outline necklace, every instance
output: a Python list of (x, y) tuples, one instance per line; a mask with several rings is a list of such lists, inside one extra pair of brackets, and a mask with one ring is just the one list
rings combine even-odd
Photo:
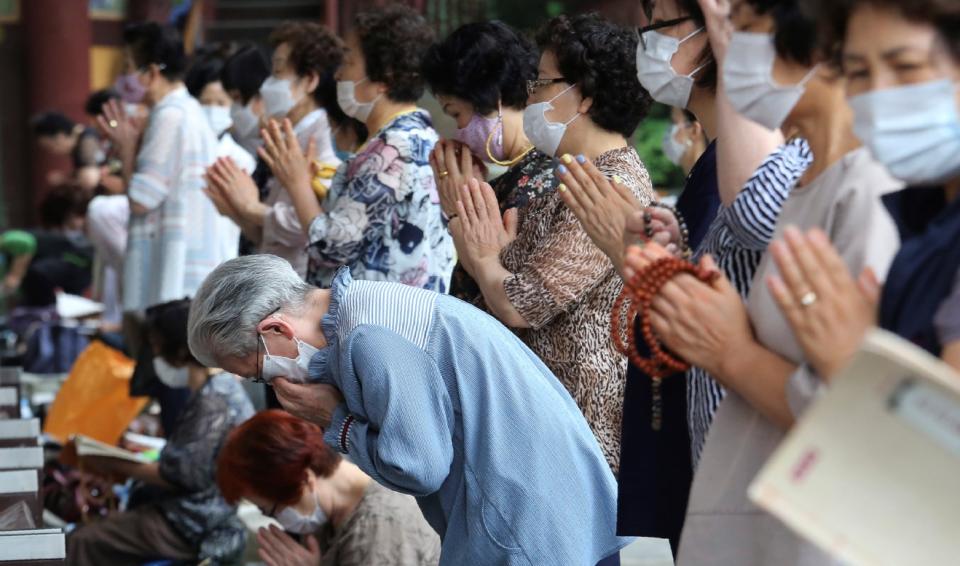
[[(689, 370), (689, 364), (665, 350), (653, 331), (649, 315), (652, 303), (662, 287), (678, 274), (689, 273), (705, 282), (711, 282), (718, 275), (677, 257), (665, 257), (655, 261), (635, 275), (630, 281), (625, 283), (623, 290), (614, 303), (611, 315), (611, 334), (615, 347), (652, 380), (652, 429), (658, 431), (662, 429), (662, 407), (661, 382), (668, 375)], [(638, 352), (636, 345), (636, 323), (637, 318), (645, 342), (652, 355), (647, 359)], [(622, 332), (625, 324), (626, 332)]]
[(516, 157), (510, 160), (502, 161), (496, 158), (492, 153), (490, 146), (494, 133), (498, 133), (501, 137), (501, 145), (502, 143), (503, 124), (502, 115), (499, 119), (499, 128), (493, 130), (488, 134), (485, 145), (485, 149), (488, 157), (494, 164), (505, 167), (511, 167), (518, 163), (534, 149), (533, 144)]

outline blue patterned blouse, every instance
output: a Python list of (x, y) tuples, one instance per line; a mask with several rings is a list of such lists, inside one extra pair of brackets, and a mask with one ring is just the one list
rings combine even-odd
[(307, 281), (320, 287), (329, 287), (338, 268), (347, 265), (357, 279), (397, 282), (443, 293), (447, 292), (455, 260), (455, 253), (452, 239), (442, 220), (439, 198), (429, 160), (429, 153), (439, 139), (426, 110), (418, 109), (397, 116), (372, 137), (364, 147), (340, 166), (322, 205), (325, 211), (314, 219), (309, 230), (309, 263)]

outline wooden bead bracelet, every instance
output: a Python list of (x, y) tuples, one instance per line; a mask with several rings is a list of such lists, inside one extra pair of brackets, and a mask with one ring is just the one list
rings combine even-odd
[[(688, 273), (702, 281), (710, 283), (719, 275), (715, 272), (706, 270), (687, 261), (672, 256), (658, 259), (650, 264), (625, 283), (623, 290), (614, 303), (611, 315), (611, 334), (615, 347), (652, 380), (653, 389), (652, 426), (655, 431), (662, 428), (662, 411), (661, 382), (666, 376), (688, 370), (690, 366), (684, 361), (667, 352), (654, 333), (649, 314), (654, 299), (666, 283), (679, 274)], [(643, 338), (651, 354), (649, 358), (642, 357), (637, 348), (635, 319), (639, 319), (639, 324)], [(625, 322), (626, 332), (622, 331)]]

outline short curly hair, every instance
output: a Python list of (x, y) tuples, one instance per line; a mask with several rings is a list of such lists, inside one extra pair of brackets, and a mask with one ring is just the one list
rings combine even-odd
[(423, 95), (425, 83), (421, 69), (424, 53), (434, 39), (432, 28), (422, 16), (411, 8), (397, 4), (392, 4), (383, 9), (357, 14), (354, 31), (357, 35), (369, 80), (387, 84), (387, 97), (396, 102), (416, 102)]
[[(290, 49), (289, 61), (295, 73), (301, 78), (315, 73), (321, 82), (332, 80), (333, 74), (343, 61), (344, 47), (342, 40), (325, 27), (317, 23), (296, 21), (283, 23), (272, 32), (269, 39), (271, 46), (275, 49), (282, 44), (287, 44)], [(318, 87), (313, 94), (314, 99), (318, 105), (322, 105), (321, 89)]]
[(538, 55), (534, 43), (500, 21), (465, 24), (453, 32), (446, 39), (431, 46), (424, 57), (423, 72), (430, 89), (436, 94), (454, 96), (469, 102), (480, 114), (488, 114), (497, 108), (499, 101), (505, 106), (520, 109), (526, 106), (526, 81), (537, 78)]
[(593, 103), (588, 113), (592, 121), (605, 130), (616, 132), (629, 137), (646, 114), (651, 103), (650, 94), (639, 84), (635, 67), (635, 56), (638, 40), (636, 34), (626, 29), (619, 27), (594, 13), (574, 16), (561, 15), (549, 20), (537, 35), (537, 42), (542, 51), (551, 51), (556, 55), (560, 72), (571, 84), (576, 83), (584, 97), (592, 97)]

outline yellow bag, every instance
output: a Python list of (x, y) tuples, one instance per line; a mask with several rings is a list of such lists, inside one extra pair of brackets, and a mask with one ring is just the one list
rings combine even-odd
[(74, 434), (82, 434), (111, 445), (116, 445), (126, 428), (148, 403), (149, 397), (133, 398), (129, 396), (129, 385), (134, 369), (134, 361), (100, 341), (94, 340), (78, 357), (49, 410), (44, 429), (45, 433), (64, 443)]

